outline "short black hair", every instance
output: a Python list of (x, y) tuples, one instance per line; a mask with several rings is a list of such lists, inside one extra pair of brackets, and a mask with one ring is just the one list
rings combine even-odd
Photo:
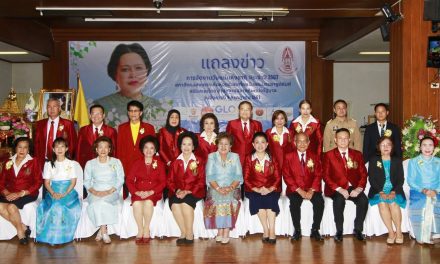
[(14, 155), (16, 153), (16, 149), (19, 143), (22, 142), (27, 142), (29, 147), (29, 154), (32, 155), (33, 153), (33, 144), (32, 140), (28, 137), (20, 137), (16, 139), (15, 140), (13, 143), (13, 151)]
[(336, 135), (342, 132), (345, 132), (349, 134), (350, 137), (351, 135), (350, 131), (346, 128), (340, 128), (338, 129), (337, 129), (335, 133), (335, 138), (336, 136)]
[(89, 112), (90, 114), (92, 111), (92, 109), (96, 108), (100, 108), (104, 114), (105, 112), (105, 110), (103, 106), (99, 104), (95, 104), (91, 106), (90, 105)]
[(104, 142), (108, 143), (110, 150), (109, 156), (110, 155), (113, 153), (113, 143), (111, 139), (109, 137), (105, 136), (100, 136), (95, 140), (93, 144), (93, 148), (95, 152), (95, 154), (99, 154), (96, 152), (97, 146), (98, 148), (99, 143)]
[(310, 100), (304, 99), (302, 100), (301, 100), (299, 104), (299, 107), (300, 109), (303, 104), (307, 104), (311, 107), (309, 108), (312, 108), (312, 104)]
[(177, 143), (178, 145), (179, 150), (182, 151), (182, 150), (181, 146), (184, 138), (191, 138), (193, 143), (194, 149), (195, 151), (198, 147), (198, 139), (196, 135), (193, 132), (189, 131), (184, 131), (186, 132), (182, 132), (178, 137)]
[(272, 126), (275, 126), (275, 121), (278, 117), (281, 114), (283, 117), (285, 121), (284, 127), (285, 126), (287, 126), (287, 123), (288, 121), (286, 112), (282, 110), (277, 110), (273, 112), (272, 117)]
[(139, 147), (141, 154), (143, 154), (143, 150), (144, 146), (148, 143), (153, 143), (155, 150), (156, 154), (159, 150), (159, 143), (158, 139), (154, 136), (152, 135), (148, 135), (140, 140)]
[(109, 77), (116, 81), (115, 78), (116, 72), (121, 56), (128, 53), (135, 53), (139, 55), (143, 60), (145, 64), (147, 71), (147, 77), (150, 73), (152, 68), (152, 65), (148, 56), (148, 55), (145, 50), (140, 44), (136, 43), (131, 43), (133, 44), (121, 44), (117, 45), (113, 51), (109, 62), (107, 66), (107, 72)]
[(377, 109), (379, 107), (384, 107), (386, 111), (389, 111), (389, 106), (387, 104), (383, 103), (379, 103), (375, 105), (374, 109), (375, 113)]
[(129, 108), (133, 106), (138, 108), (141, 112), (144, 110), (144, 107), (142, 103), (136, 100), (133, 100), (127, 103), (127, 111), (129, 111)]
[(333, 108), (335, 108), (338, 103), (343, 103), (345, 106), (346, 108), (348, 106), (346, 101), (342, 99), (339, 99), (335, 101), (333, 105)]
[(247, 104), (250, 106), (251, 110), (253, 110), (253, 106), (251, 102), (247, 101), (241, 101), (239, 104), (238, 108), (239, 110), (242, 105)]
[[(265, 142), (269, 143), (267, 134), (263, 132), (259, 131), (261, 132), (257, 132), (253, 135), (252, 142), (254, 142), (257, 137), (262, 137), (267, 141)], [(270, 147), (268, 143), (266, 150), (266, 153), (271, 157)], [(252, 153), (253, 154), (257, 151), (255, 150), (257, 149), (253, 148)]]
[(203, 132), (204, 130), (204, 123), (206, 119), (213, 119), (214, 121), (215, 129), (214, 127), (214, 131), (217, 135), (219, 132), (219, 123), (217, 117), (212, 113), (207, 113), (203, 115), (200, 121), (200, 132)]

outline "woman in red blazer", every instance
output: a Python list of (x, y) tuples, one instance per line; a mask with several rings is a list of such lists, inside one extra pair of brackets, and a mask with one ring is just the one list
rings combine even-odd
[(194, 210), (198, 201), (205, 197), (206, 192), (205, 171), (205, 165), (199, 157), (195, 156), (193, 152), (198, 146), (198, 140), (194, 133), (188, 131), (180, 134), (178, 140), (178, 145), (182, 153), (171, 163), (168, 177), (169, 201), (169, 205), (181, 232), (180, 238), (176, 240), (177, 245), (188, 244), (192, 244), (194, 240), (193, 235)]
[(268, 152), (268, 142), (267, 135), (263, 132), (258, 132), (254, 134), (252, 143), (255, 151), (246, 158), (244, 173), (244, 181), (246, 196), (249, 200), (250, 213), (253, 215), (257, 214), (264, 231), (262, 239), (263, 243), (276, 244), (275, 225), (276, 216), (280, 211), (278, 201), (280, 197), (281, 189), (281, 176), (279, 172), (279, 167), (275, 159), (271, 158)]
[(277, 162), (279, 166), (279, 171), (282, 172), (284, 158), (286, 154), (292, 152), (293, 148), (293, 138), (290, 132), (286, 127), (287, 121), (287, 115), (284, 111), (280, 110), (276, 110), (272, 116), (272, 123), (273, 127), (266, 130), (266, 134), (268, 138), (269, 146), (272, 156)]
[(217, 135), (219, 132), (219, 123), (217, 117), (212, 113), (207, 113), (202, 116), (200, 123), (200, 131), (202, 132), (197, 134), (199, 145), (195, 153), (199, 157), (206, 163), (209, 154), (217, 151), (217, 146), (215, 143)]
[(159, 153), (162, 160), (167, 166), (170, 166), (171, 162), (175, 160), (180, 154), (180, 149), (177, 143), (177, 139), (182, 132), (186, 131), (185, 129), (180, 127), (181, 116), (179, 111), (175, 109), (171, 109), (168, 113), (165, 126), (159, 130), (159, 144), (160, 148)]
[(22, 223), (19, 209), (23, 209), (24, 205), (34, 201), (38, 198), (39, 190), (43, 182), (42, 175), (38, 160), (32, 158), (29, 154), (31, 146), (31, 140), (25, 136), (17, 139), (14, 143), (15, 154), (6, 162), (2, 164), (0, 178), (0, 215), (6, 220), (12, 223), (16, 229), (20, 244), (27, 244), (31, 231), (29, 228)]
[(150, 135), (140, 140), (139, 148), (144, 157), (136, 161), (131, 168), (129, 173), (126, 178), (126, 184), (131, 195), (134, 217), (139, 230), (135, 240), (136, 244), (149, 243), (150, 239), (150, 231), (149, 227), (152, 217), (155, 205), (162, 197), (162, 193), (166, 185), (166, 175), (164, 163), (155, 155), (159, 147), (157, 138)]
[(244, 163), (246, 156), (250, 155), (253, 149), (252, 142), (253, 135), (257, 132), (262, 132), (262, 124), (258, 121), (251, 119), (253, 106), (249, 101), (242, 101), (239, 105), (239, 118), (234, 120), (229, 121), (226, 128), (226, 132), (234, 137), (234, 143), (231, 150), (239, 155), (242, 168), (244, 168)]
[(321, 129), (321, 124), (319, 120), (311, 115), (312, 109), (312, 103), (308, 100), (302, 100), (299, 104), (300, 116), (293, 120), (289, 128), (292, 133), (292, 136), (294, 136), (298, 133), (302, 132), (307, 134), (310, 140), (310, 144), (308, 150), (314, 153), (319, 156), (320, 156), (322, 152), (323, 136)]

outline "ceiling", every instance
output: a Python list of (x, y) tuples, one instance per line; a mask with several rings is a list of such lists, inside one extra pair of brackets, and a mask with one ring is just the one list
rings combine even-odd
[(0, 42), (0, 51), (5, 52), (14, 52), (19, 51), (17, 52), (23, 51), (28, 52), (28, 54), (18, 55), (1, 55), (0, 53), (0, 60), (13, 63), (28, 62), (40, 62), (48, 59), (50, 59), (46, 57), (39, 54), (22, 49), (16, 46), (10, 45), (4, 42)]
[[(90, 0), (0, 0), (0, 19), (17, 19), (21, 21), (30, 22), (49, 28), (50, 32), (62, 29), (135, 29), (139, 28), (146, 29), (248, 29), (256, 30), (275, 29), (313, 29), (322, 30), (329, 22), (344, 19), (370, 19), (381, 15), (380, 9), (386, 2), (392, 5), (399, 0), (287, 0), (279, 1), (261, 0), (227, 1), (213, 0), (203, 1), (189, 0), (185, 1), (169, 0), (163, 0), (163, 6), (160, 13), (154, 8), (152, 0), (114, 0), (110, 1)], [(218, 10), (222, 8), (282, 8), (289, 12), (280, 17), (275, 14), (272, 21), (272, 12), (239, 12), (227, 18), (246, 17), (256, 18), (256, 23), (212, 23), (190, 22), (186, 23), (152, 22), (86, 22), (84, 18), (224, 18)], [(366, 45), (373, 49), (380, 45), (377, 41), (377, 32), (366, 39), (348, 46), (329, 57), (338, 60), (347, 60), (356, 48), (362, 48)], [(39, 11), (35, 9), (48, 7), (70, 8), (74, 7), (88, 8), (95, 7), (95, 10), (75, 10)], [(10, 56), (6, 58), (0, 56), (0, 60), (17, 61), (23, 60), (27, 61), (42, 60), (31, 53), (27, 58), (23, 57), (17, 58)], [(6, 39), (0, 39), (6, 43), (11, 43)], [(143, 10), (132, 10), (135, 8), (143, 8)], [(176, 9), (179, 11), (172, 11), (168, 9)]]
[(360, 52), (389, 52), (389, 42), (383, 41), (380, 29), (377, 29), (372, 32), (346, 46), (330, 55), (326, 59), (342, 62), (389, 62), (389, 55), (359, 55)]

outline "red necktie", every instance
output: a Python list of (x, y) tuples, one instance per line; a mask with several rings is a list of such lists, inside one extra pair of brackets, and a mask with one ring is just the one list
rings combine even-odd
[(347, 163), (346, 152), (342, 152), (343, 159), (345, 166), (346, 171), (347, 169)]
[(244, 133), (245, 137), (249, 137), (249, 131), (247, 126), (247, 122), (244, 122)]
[(54, 128), (54, 121), (51, 121), (51, 125), (49, 131), (48, 139), (46, 145), (46, 158), (51, 159), (52, 159), (52, 145), (54, 140), (53, 136)]
[(98, 129), (96, 126), (94, 134), (95, 138), (95, 141), (99, 136), (99, 134)]
[(303, 175), (305, 175), (305, 164), (304, 155), (306, 154), (302, 153), (301, 154), (301, 160), (300, 160), (302, 172), (303, 172)]

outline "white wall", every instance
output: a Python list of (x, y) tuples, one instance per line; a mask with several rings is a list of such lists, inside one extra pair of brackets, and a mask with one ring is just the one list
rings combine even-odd
[(12, 65), (13, 64), (6, 62), (0, 60), (0, 105), (7, 96), (11, 87), (12, 83)]
[(34, 93), (38, 93), (43, 86), (43, 70), (42, 63), (12, 63), (12, 85), (17, 92), (22, 93), (28, 93), (31, 87)]
[(389, 63), (338, 63), (334, 62), (334, 100), (343, 99), (347, 101), (349, 105), (349, 116), (357, 120), (360, 126), (364, 124), (364, 117), (366, 122), (368, 122), (368, 115), (372, 115), (374, 113), (374, 109), (372, 105), (380, 102), (389, 103)]

